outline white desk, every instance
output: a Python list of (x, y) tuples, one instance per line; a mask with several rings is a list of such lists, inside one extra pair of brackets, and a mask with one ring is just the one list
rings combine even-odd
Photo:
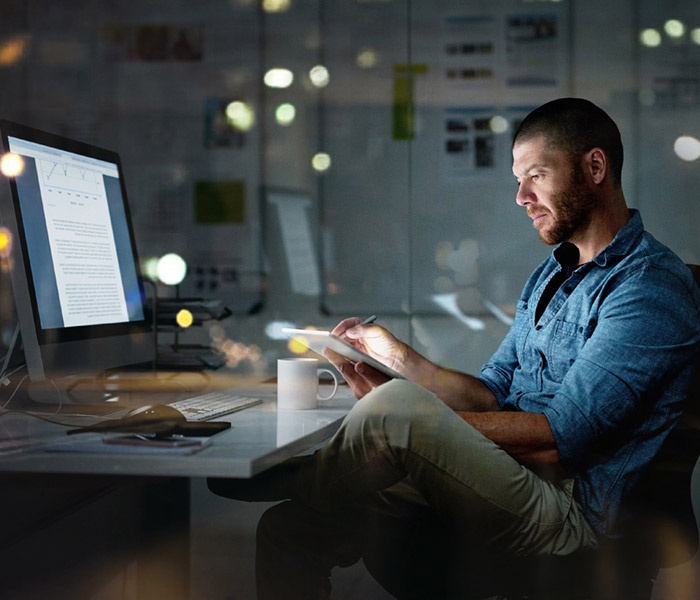
[[(315, 410), (277, 412), (274, 385), (266, 384), (245, 392), (263, 397), (263, 403), (219, 419), (231, 421), (232, 427), (212, 437), (211, 445), (192, 455), (46, 451), (49, 444), (76, 442), (88, 435), (99, 442), (100, 434), (66, 435), (66, 427), (48, 423), (17, 413), (0, 418), (0, 509), (11, 521), (0, 532), (0, 562), (3, 566), (3, 592), (9, 599), (90, 597), (113, 579), (115, 571), (127, 574), (125, 580), (136, 591), (133, 597), (187, 600), (190, 558), (190, 482), (191, 478), (222, 477), (248, 478), (288, 458), (319, 446), (336, 431), (355, 400), (345, 385), (334, 398)], [(8, 439), (25, 445), (3, 450), (2, 443)], [(45, 552), (47, 548), (60, 548), (60, 553)], [(138, 569), (129, 568), (133, 561), (138, 561)]]
[[(135, 454), (125, 454), (117, 447), (111, 446), (109, 452), (90, 452), (89, 448), (101, 443), (102, 435), (96, 434), (65, 435), (66, 427), (47, 423), (25, 415), (11, 415), (0, 418), (0, 443), (10, 435), (19, 443), (16, 447), (4, 450), (0, 447), (0, 472), (47, 473), (184, 477), (219, 477), (248, 478), (295, 455), (305, 452), (320, 444), (335, 432), (354, 401), (349, 389), (342, 385), (336, 397), (329, 401), (321, 401), (319, 409), (307, 410), (277, 411), (274, 385), (264, 384), (246, 393), (263, 398), (263, 403), (218, 419), (231, 421), (231, 428), (213, 436), (210, 445), (194, 454), (180, 455), (166, 451), (155, 453), (145, 451)], [(55, 451), (59, 448), (75, 450), (84, 444), (87, 451)]]

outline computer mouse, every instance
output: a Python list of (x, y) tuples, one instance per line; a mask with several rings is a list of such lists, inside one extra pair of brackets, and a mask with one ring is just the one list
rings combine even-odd
[(119, 419), (121, 423), (142, 423), (160, 421), (172, 421), (185, 424), (186, 420), (184, 414), (175, 408), (166, 404), (156, 404), (154, 405), (145, 405), (131, 410)]

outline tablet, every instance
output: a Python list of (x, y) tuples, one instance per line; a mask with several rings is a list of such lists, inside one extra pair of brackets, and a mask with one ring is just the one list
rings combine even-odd
[(324, 357), (323, 352), (326, 348), (330, 349), (354, 363), (362, 362), (372, 367), (390, 377), (396, 379), (405, 379), (402, 375), (388, 367), (354, 346), (340, 337), (333, 335), (330, 331), (283, 328), (282, 331), (291, 338)]

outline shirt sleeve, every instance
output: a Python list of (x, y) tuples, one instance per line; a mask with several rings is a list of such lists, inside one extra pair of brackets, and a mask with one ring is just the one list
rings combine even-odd
[[(494, 354), (486, 364), (482, 367), (479, 378), (492, 392), (501, 406), (509, 395), (514, 372), (518, 365), (518, 358), (515, 343), (515, 335), (516, 327), (514, 323)], [(524, 318), (523, 310), (520, 302), (519, 307), (516, 312), (516, 321), (520, 318)]]
[(514, 320), (507, 334), (496, 351), (489, 360), (482, 368), (479, 375), (480, 380), (491, 390), (498, 402), (502, 406), (511, 393), (511, 389), (514, 373), (520, 362), (517, 350), (517, 332), (528, 328), (528, 304), (533, 291), (547, 276), (547, 270), (551, 269), (552, 259), (548, 259), (538, 266), (528, 279), (517, 302)]
[(569, 466), (585, 466), (593, 460), (600, 460), (600, 453), (612, 454), (623, 440), (620, 432), (636, 430), (643, 434), (654, 435), (654, 423), (668, 427), (668, 417), (679, 414), (687, 377), (679, 376), (682, 370), (689, 372), (690, 359), (698, 348), (698, 309), (693, 297), (672, 272), (647, 267), (619, 276), (598, 300), (600, 307), (589, 326), (592, 331), (554, 396), (543, 411), (548, 418), (562, 462)]

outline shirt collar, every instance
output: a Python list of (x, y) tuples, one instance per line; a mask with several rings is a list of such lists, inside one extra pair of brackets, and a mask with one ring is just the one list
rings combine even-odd
[[(644, 227), (640, 213), (637, 209), (629, 209), (630, 214), (630, 218), (618, 232), (609, 245), (602, 250), (591, 262), (602, 268), (610, 264), (614, 264), (619, 261), (622, 257), (629, 255), (632, 250), (638, 243), (644, 231)], [(562, 244), (553, 250), (553, 254), (555, 259), (559, 257)]]
[(600, 252), (593, 260), (600, 268), (618, 262), (622, 258), (630, 254), (635, 246), (637, 246), (644, 231), (644, 227), (640, 213), (637, 209), (630, 209), (630, 218), (627, 222), (618, 232), (609, 245)]

